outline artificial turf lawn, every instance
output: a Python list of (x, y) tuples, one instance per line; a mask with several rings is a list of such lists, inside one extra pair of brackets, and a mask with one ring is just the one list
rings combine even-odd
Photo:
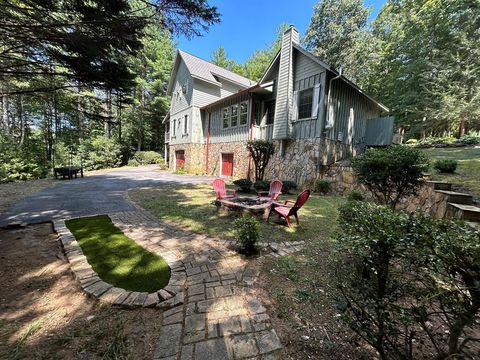
[(120, 288), (132, 291), (147, 292), (153, 292), (162, 288), (167, 285), (170, 277), (170, 270), (166, 261), (161, 257), (148, 251), (123, 234), (119, 229), (114, 226), (110, 218), (106, 215), (96, 216), (70, 220), (66, 221), (66, 225), (74, 235), (89, 263), (102, 280)]

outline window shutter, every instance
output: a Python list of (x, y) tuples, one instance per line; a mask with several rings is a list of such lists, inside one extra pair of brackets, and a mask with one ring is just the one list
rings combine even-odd
[(298, 91), (294, 91), (293, 93), (292, 110), (292, 118), (291, 116), (292, 121), (294, 121), (298, 120), (298, 105), (299, 93)]
[(320, 87), (321, 85), (319, 83), (314, 86), (313, 96), (312, 109), (312, 118), (317, 118), (318, 114), (319, 105), (320, 93)]

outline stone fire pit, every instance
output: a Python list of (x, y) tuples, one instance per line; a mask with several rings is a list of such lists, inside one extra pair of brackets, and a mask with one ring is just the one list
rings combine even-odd
[(271, 205), (271, 200), (263, 198), (243, 197), (235, 197), (237, 198), (224, 199), (217, 201), (217, 205), (220, 211), (228, 212), (233, 211), (243, 214), (251, 214), (256, 216), (261, 217), (266, 219), (268, 215), (268, 210)]

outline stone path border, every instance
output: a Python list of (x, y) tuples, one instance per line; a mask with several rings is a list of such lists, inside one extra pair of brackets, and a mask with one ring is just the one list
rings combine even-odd
[[(195, 234), (186, 229), (163, 222), (147, 212), (138, 208), (133, 211), (117, 212), (109, 215), (114, 225), (144, 248), (165, 258), (172, 269), (172, 276), (168, 286), (164, 289), (152, 294), (129, 292), (113, 287), (99, 279), (90, 267), (77, 242), (66, 226), (64, 221), (54, 221), (55, 229), (59, 234), (76, 279), (88, 293), (110, 303), (127, 307), (144, 306), (154, 306), (165, 310), (158, 315), (162, 325), (160, 335), (155, 348), (154, 360), (201, 360), (248, 359), (269, 360), (277, 358), (282, 345), (271, 323), (267, 310), (255, 296), (254, 284), (259, 274), (255, 261), (248, 261), (233, 250), (234, 241), (208, 237), (204, 235)], [(275, 257), (288, 255), (299, 250), (305, 245), (303, 241), (295, 242), (259, 243), (264, 255)]]
[(145, 307), (152, 307), (169, 308), (183, 303), (184, 299), (183, 289), (186, 281), (186, 273), (183, 264), (176, 259), (174, 254), (169, 253), (161, 255), (169, 265), (171, 272), (169, 283), (164, 288), (152, 293), (131, 291), (125, 290), (114, 286), (102, 280), (90, 265), (80, 246), (73, 235), (67, 227), (64, 220), (53, 220), (54, 229), (58, 234), (68, 260), (75, 279), (77, 280), (85, 292), (101, 301), (115, 305), (128, 308)]

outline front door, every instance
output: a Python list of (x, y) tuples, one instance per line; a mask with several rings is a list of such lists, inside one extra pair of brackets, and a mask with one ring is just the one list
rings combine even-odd
[(222, 160), (221, 175), (224, 176), (229, 177), (233, 175), (233, 154), (222, 154)]
[(178, 150), (175, 152), (176, 162), (176, 170), (179, 170), (184, 168), (185, 162), (185, 157), (184, 150)]

